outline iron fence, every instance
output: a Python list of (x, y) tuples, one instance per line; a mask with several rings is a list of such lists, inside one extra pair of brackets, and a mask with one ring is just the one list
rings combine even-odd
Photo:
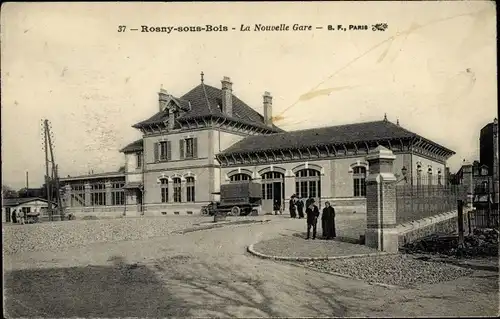
[(411, 183), (404, 181), (396, 186), (396, 222), (399, 224), (413, 221), (433, 216), (438, 214), (452, 211), (457, 209), (457, 200), (466, 198), (466, 189), (461, 185), (457, 185), (443, 184), (441, 180), (420, 179), (417, 183)]
[(486, 228), (494, 228), (499, 229), (499, 217), (498, 210), (490, 210), (487, 208), (485, 209), (476, 209), (468, 212), (469, 216), (470, 225), (471, 229)]

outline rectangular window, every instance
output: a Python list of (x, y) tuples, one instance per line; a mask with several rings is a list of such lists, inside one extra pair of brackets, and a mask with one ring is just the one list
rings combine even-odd
[(173, 184), (174, 191), (173, 196), (174, 194), (174, 202), (181, 202), (182, 198), (181, 193), (181, 183), (180, 179), (176, 179), (178, 178), (174, 179), (174, 186)]
[(97, 183), (95, 184), (91, 184), (91, 205), (94, 206), (105, 206), (106, 204), (106, 197), (105, 184), (103, 183)]
[(22, 211), (24, 215), (25, 215), (31, 212), (31, 207), (22, 207)]
[(185, 139), (185, 158), (193, 158), (194, 155), (193, 150), (194, 143), (193, 138), (187, 138), (189, 139)]
[(354, 181), (354, 196), (357, 197), (361, 196), (360, 189), (360, 179), (355, 178), (353, 181)]
[(111, 205), (124, 205), (125, 203), (124, 191), (123, 188), (125, 184), (124, 182), (114, 182), (110, 185), (112, 185), (111, 200)]
[(85, 205), (85, 186), (81, 184), (79, 185), (72, 185), (71, 196), (71, 204), (70, 202), (71, 207), (84, 207)]
[(309, 181), (309, 196), (312, 197), (317, 197), (317, 182), (315, 181)]
[(163, 203), (167, 203), (168, 201), (168, 180), (166, 179), (162, 179), (161, 182), (161, 202)]
[(306, 181), (301, 181), (300, 184), (300, 197), (303, 198), (309, 198), (308, 189), (308, 182)]
[(187, 202), (195, 202), (195, 191), (194, 178), (188, 176), (186, 185), (187, 199), (186, 197)]
[(168, 160), (168, 143), (167, 141), (163, 141), (159, 143), (159, 153), (160, 161), (164, 161)]
[(140, 153), (136, 153), (136, 168), (142, 168), (142, 154)]

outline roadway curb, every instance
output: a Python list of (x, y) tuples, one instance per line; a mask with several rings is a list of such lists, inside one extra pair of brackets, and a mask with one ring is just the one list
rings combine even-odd
[(398, 254), (396, 253), (386, 252), (382, 252), (362, 254), (357, 254), (341, 256), (336, 256), (314, 257), (297, 257), (285, 256), (267, 255), (259, 252), (254, 249), (254, 245), (258, 243), (254, 243), (247, 247), (247, 251), (252, 254), (263, 259), (268, 259), (288, 261), (309, 261), (330, 260), (345, 259), (367, 257), (371, 257), (389, 255)]
[[(294, 262), (295, 261), (312, 261), (329, 260), (348, 259), (353, 258), (368, 257), (388, 255), (393, 255), (398, 253), (383, 252), (377, 253), (360, 254), (356, 254), (343, 256), (319, 257), (294, 257), (276, 256), (266, 255), (256, 251), (254, 248), (255, 243), (248, 246), (247, 249), (248, 252), (260, 258), (265, 259), (269, 259), (273, 260)], [(306, 265), (302, 265), (293, 263), (291, 264), (297, 267), (312, 269), (314, 271), (322, 273), (365, 282), (371, 285), (378, 286), (391, 289), (392, 288), (404, 288), (402, 287), (388, 284), (373, 282), (369, 282), (365, 280), (356, 278), (342, 273), (325, 271), (310, 267)]]

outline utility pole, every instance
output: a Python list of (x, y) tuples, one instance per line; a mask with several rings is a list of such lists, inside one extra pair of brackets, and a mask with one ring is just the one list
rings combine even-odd
[(49, 154), (48, 156), (49, 151), (48, 149), (49, 145), (48, 140), (49, 142), (48, 125), (48, 120), (44, 120), (44, 145), (45, 153), (46, 179), (45, 177), (46, 183), (46, 193), (48, 204), (48, 210), (49, 220), (51, 221), (53, 220), (52, 201), (49, 172)]

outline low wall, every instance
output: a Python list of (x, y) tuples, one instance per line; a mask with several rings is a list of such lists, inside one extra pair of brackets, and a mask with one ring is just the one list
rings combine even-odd
[[(456, 233), (458, 230), (458, 224), (457, 220), (458, 214), (457, 210), (452, 212), (444, 213), (412, 222), (398, 225), (397, 227), (399, 235), (398, 239), (400, 248), (406, 244), (436, 233)], [(467, 217), (466, 212), (464, 212), (464, 232), (468, 230)]]

